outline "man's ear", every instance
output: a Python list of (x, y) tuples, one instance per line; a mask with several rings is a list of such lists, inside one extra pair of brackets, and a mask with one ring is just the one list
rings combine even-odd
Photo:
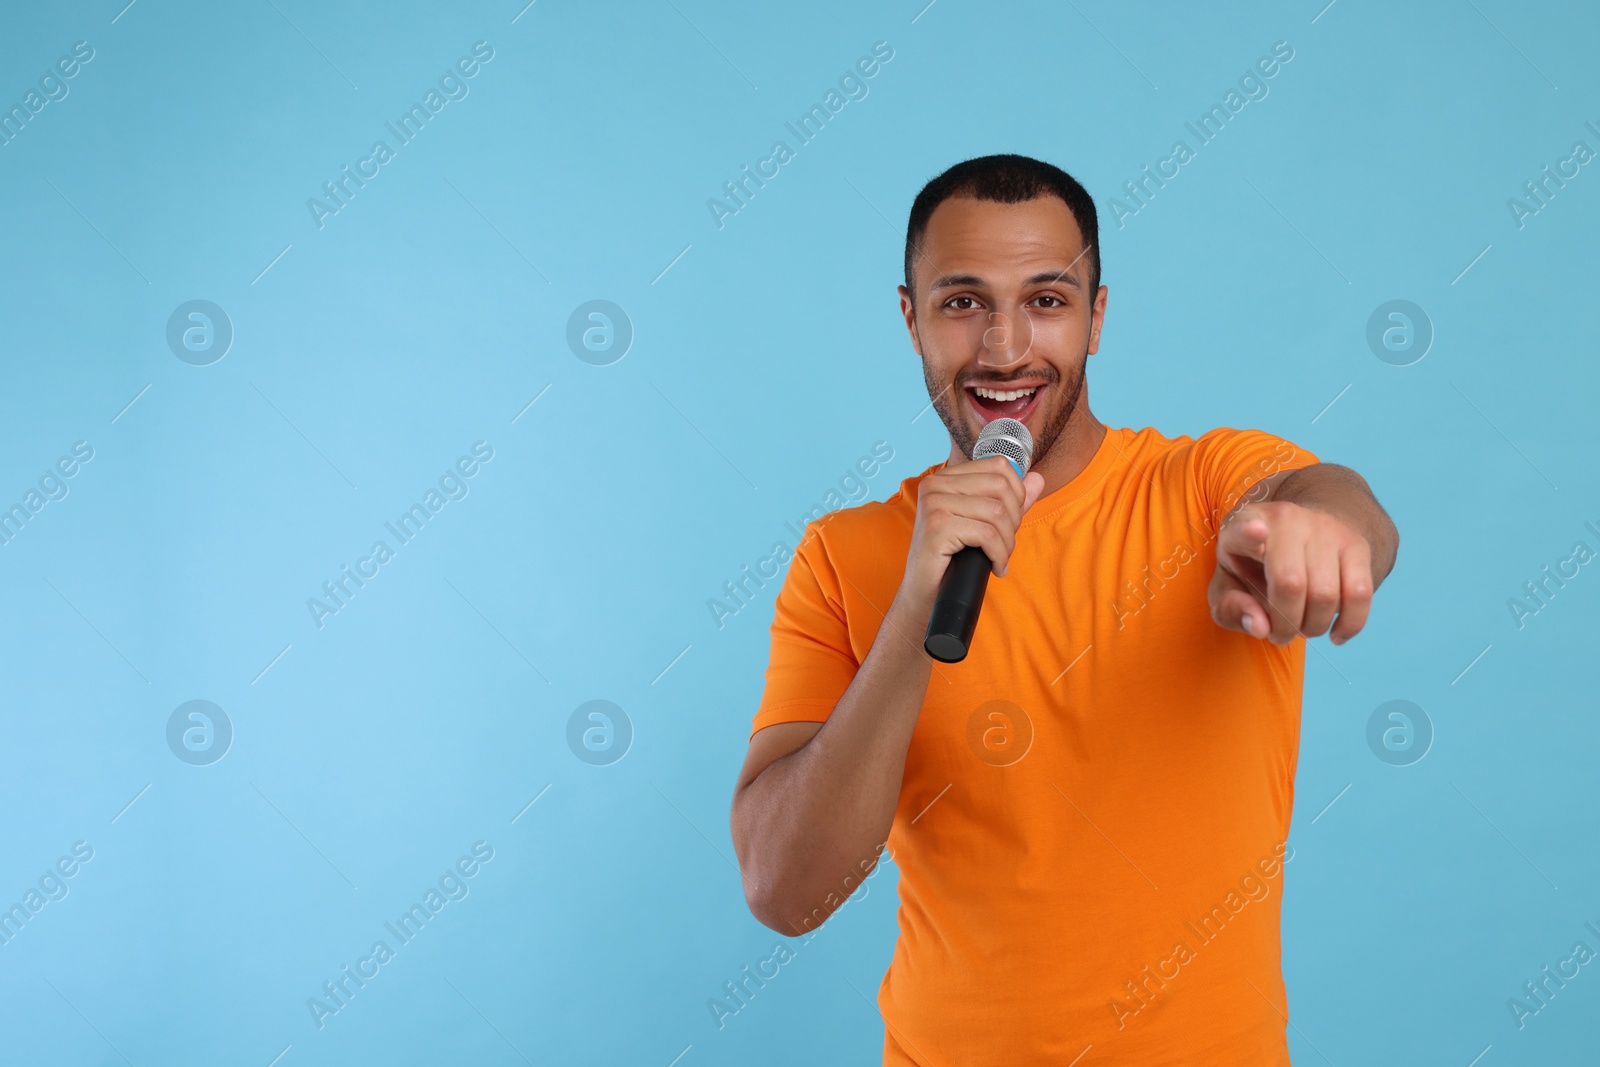
[(1097, 353), (1108, 293), (1108, 288), (1102, 284), (1098, 291), (1092, 309), (1087, 354)]
[(916, 323), (913, 300), (911, 295), (903, 284), (896, 287), (900, 300), (900, 307), (907, 326), (913, 348), (918, 355), (922, 355), (921, 346)]

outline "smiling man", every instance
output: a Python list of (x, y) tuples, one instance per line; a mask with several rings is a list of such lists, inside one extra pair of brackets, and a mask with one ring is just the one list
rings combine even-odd
[[(885, 1065), (1287, 1065), (1287, 1005), (1280, 964), (1279, 905), (1292, 807), (1306, 640), (1326, 634), (1339, 645), (1363, 629), (1373, 592), (1393, 566), (1399, 535), (1361, 477), (1266, 432), (1220, 428), (1194, 438), (1102, 425), (1090, 411), (1084, 368), (1098, 346), (1106, 309), (1094, 202), (1066, 172), (1027, 157), (1003, 154), (960, 163), (922, 189), (911, 209), (900, 305), (935, 408), (952, 438), (949, 457), (904, 481), (890, 499), (841, 510), (811, 524), (776, 600), (766, 685), (732, 803), (732, 831), (752, 914), (778, 932), (799, 936), (826, 919), (887, 853), (900, 867), (899, 941), (877, 1000), (885, 1022)], [(921, 642), (949, 557), (967, 545), (981, 547), (995, 568), (969, 656), (958, 664), (934, 663)], [(1034, 437), (1032, 470), (1021, 480), (1004, 458), (970, 459), (981, 426), (1000, 416), (1021, 419)]]

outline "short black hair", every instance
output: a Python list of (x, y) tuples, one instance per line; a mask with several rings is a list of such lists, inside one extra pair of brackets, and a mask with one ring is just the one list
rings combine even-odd
[(1063, 201), (1072, 213), (1086, 243), (1090, 279), (1089, 298), (1092, 302), (1100, 286), (1101, 268), (1097, 213), (1091, 197), (1080, 183), (1059, 167), (1018, 154), (998, 154), (971, 159), (955, 164), (925, 185), (913, 202), (907, 227), (904, 268), (906, 289), (912, 293), (913, 265), (929, 220), (937, 206), (951, 197), (962, 196), (1002, 203), (1017, 203), (1053, 195)]

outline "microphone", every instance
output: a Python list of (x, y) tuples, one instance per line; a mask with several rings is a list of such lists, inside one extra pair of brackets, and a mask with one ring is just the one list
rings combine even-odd
[[(968, 654), (993, 564), (981, 547), (965, 546), (952, 555), (939, 587), (924, 643), (925, 651), (936, 660), (948, 663), (961, 662)], [(1030, 467), (1033, 444), (1030, 432), (1021, 421), (1009, 418), (999, 418), (987, 423), (980, 432), (972, 454), (973, 461), (1001, 454), (1011, 463), (1021, 479)]]

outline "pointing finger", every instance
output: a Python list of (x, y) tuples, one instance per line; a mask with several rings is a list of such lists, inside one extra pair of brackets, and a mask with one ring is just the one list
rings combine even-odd
[(1260, 561), (1265, 555), (1269, 527), (1260, 513), (1250, 508), (1242, 508), (1224, 524), (1218, 537), (1218, 552), (1249, 558)]

